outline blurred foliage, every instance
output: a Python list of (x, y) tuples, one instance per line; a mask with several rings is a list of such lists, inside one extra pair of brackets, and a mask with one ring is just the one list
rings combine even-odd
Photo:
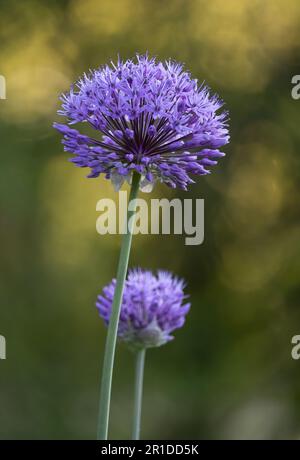
[[(94, 438), (105, 330), (94, 308), (95, 296), (115, 273), (120, 241), (118, 236), (98, 236), (95, 230), (96, 203), (100, 198), (116, 196), (105, 180), (85, 180), (86, 171), (77, 169), (68, 163), (57, 134), (51, 127), (58, 105), (58, 96), (82, 73), (120, 55), (125, 58), (146, 50), (162, 59), (171, 57), (184, 63), (200, 81), (204, 80), (225, 99), (231, 115), (232, 142), (226, 149), (227, 156), (210, 177), (199, 180), (187, 193), (173, 192), (162, 187), (154, 191), (157, 197), (205, 198), (205, 243), (197, 247), (185, 246), (183, 236), (137, 236), (134, 241), (131, 265), (170, 269), (187, 279), (193, 308), (184, 328), (176, 334), (176, 340), (165, 347), (147, 353), (143, 433), (144, 438), (298, 438), (300, 433), (300, 363), (290, 359), (291, 337), (300, 332), (299, 293), (300, 256), (299, 233), (299, 103), (291, 98), (291, 76), (299, 73), (300, 5), (299, 0), (211, 0), (111, 0), (0, 1), (0, 72), (7, 80), (7, 100), (0, 102), (1, 167), (0, 174), (1, 301), (0, 332), (7, 338), (7, 361), (0, 361), (0, 438), (40, 439)], [(130, 432), (133, 358), (121, 345), (118, 350), (113, 395), (111, 434), (112, 438), (127, 438)]]

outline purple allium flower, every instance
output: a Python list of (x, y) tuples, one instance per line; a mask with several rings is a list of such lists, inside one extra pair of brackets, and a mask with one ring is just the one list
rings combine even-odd
[(210, 173), (208, 168), (217, 164), (217, 159), (225, 155), (218, 149), (229, 142), (227, 112), (218, 112), (223, 104), (217, 95), (211, 95), (209, 88), (202, 84), (198, 86), (197, 81), (177, 63), (172, 61), (158, 62), (153, 58), (137, 55), (135, 61), (131, 60), (117, 62), (86, 74), (72, 87), (69, 93), (62, 95), (62, 108), (58, 113), (66, 117), (69, 125), (85, 122), (95, 130), (93, 137), (83, 134), (67, 125), (55, 123), (54, 127), (64, 135), (63, 142), (65, 150), (76, 155), (71, 160), (77, 167), (88, 167), (92, 169), (88, 177), (98, 177), (102, 172), (119, 189), (126, 178), (130, 182), (132, 171), (136, 171), (141, 174), (141, 190), (150, 191), (156, 179), (173, 188), (177, 187), (186, 190), (189, 183), (194, 182), (189, 175), (204, 175)]
[[(147, 270), (138, 269), (134, 269), (129, 271), (125, 284), (118, 331), (118, 335), (120, 339), (128, 343), (131, 347), (138, 348), (158, 347), (173, 339), (171, 332), (183, 326), (185, 321), (185, 317), (190, 308), (190, 304), (185, 302), (186, 296), (184, 293), (185, 284), (183, 280), (176, 277), (169, 272), (163, 271), (158, 271), (156, 275)], [(105, 324), (108, 325), (110, 317), (115, 288), (116, 281), (112, 279), (112, 282), (103, 289), (102, 294), (98, 296), (96, 305), (100, 315), (104, 320)]]

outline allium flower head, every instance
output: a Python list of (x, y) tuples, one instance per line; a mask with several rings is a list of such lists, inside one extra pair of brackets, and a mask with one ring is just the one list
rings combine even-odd
[[(184, 292), (185, 283), (180, 279), (165, 271), (159, 271), (154, 275), (150, 271), (139, 269), (129, 271), (125, 284), (118, 331), (118, 335), (120, 339), (128, 343), (132, 348), (141, 348), (158, 347), (173, 339), (171, 332), (183, 326), (185, 321), (185, 317), (190, 308), (190, 304), (185, 302), (186, 296)], [(96, 305), (100, 315), (104, 320), (106, 325), (108, 325), (111, 313), (116, 281), (112, 279), (112, 282), (104, 288), (102, 294), (98, 296)]]
[[(219, 110), (223, 104), (219, 97), (211, 94), (209, 88), (197, 82), (181, 65), (173, 61), (159, 62), (153, 58), (137, 55), (135, 60), (120, 61), (92, 71), (84, 76), (71, 88), (70, 92), (62, 96), (62, 107), (58, 113), (68, 118), (67, 125), (55, 123), (54, 126), (64, 135), (63, 142), (65, 150), (76, 155), (71, 160), (77, 167), (88, 167), (92, 170), (88, 177), (97, 177), (102, 173), (113, 182), (117, 190), (126, 179), (130, 182), (132, 171), (136, 171), (142, 175), (141, 188), (149, 192), (154, 182), (158, 180), (173, 188), (177, 187), (186, 190), (189, 183), (193, 182), (189, 174), (204, 175), (210, 173), (209, 168), (217, 163), (217, 159), (225, 155), (218, 149), (229, 142), (227, 119), (227, 112)], [(78, 123), (87, 124), (94, 129), (93, 135), (84, 134), (70, 126)]]

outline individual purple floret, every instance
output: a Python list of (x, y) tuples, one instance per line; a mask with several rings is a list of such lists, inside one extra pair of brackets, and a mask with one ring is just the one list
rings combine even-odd
[[(97, 177), (103, 172), (107, 179), (111, 179), (117, 190), (122, 186), (124, 180), (131, 181), (132, 171), (136, 171), (141, 174), (141, 189), (149, 192), (157, 179), (173, 188), (178, 187), (186, 191), (188, 184), (194, 182), (189, 174), (204, 175), (210, 173), (209, 168), (217, 163), (217, 159), (225, 155), (218, 149), (229, 142), (229, 137), (226, 111), (219, 111), (223, 104), (217, 95), (211, 95), (209, 88), (201, 83), (199, 87), (196, 79), (192, 79), (190, 73), (183, 71), (183, 66), (170, 60), (163, 63), (147, 56), (137, 55), (135, 60), (120, 61), (92, 71), (81, 78), (67, 94), (62, 95), (62, 109), (57, 113), (67, 117), (68, 125), (55, 123), (54, 127), (63, 134), (64, 149), (76, 156), (70, 160), (78, 167), (88, 167), (92, 170), (88, 177)], [(67, 126), (84, 122), (95, 130), (93, 136), (81, 134), (78, 130)]]
[[(128, 343), (131, 347), (138, 348), (158, 347), (173, 339), (171, 332), (183, 326), (185, 321), (185, 317), (190, 308), (190, 304), (185, 302), (187, 296), (184, 293), (185, 284), (183, 280), (176, 277), (170, 272), (162, 271), (158, 271), (156, 275), (147, 270), (137, 269), (129, 271), (125, 284), (118, 331), (118, 335), (120, 339)], [(102, 294), (98, 296), (96, 305), (100, 315), (104, 320), (105, 324), (108, 325), (110, 317), (116, 282), (113, 279), (112, 282), (103, 289)]]

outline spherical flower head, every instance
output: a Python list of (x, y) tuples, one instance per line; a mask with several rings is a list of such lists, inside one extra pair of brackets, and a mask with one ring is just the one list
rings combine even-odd
[[(98, 177), (102, 172), (107, 179), (111, 179), (116, 189), (120, 188), (126, 179), (130, 183), (133, 170), (141, 174), (141, 190), (150, 191), (155, 181), (160, 181), (173, 188), (178, 187), (185, 190), (193, 181), (190, 175), (209, 175), (209, 168), (217, 163), (217, 159), (225, 155), (218, 149), (229, 142), (227, 112), (220, 110), (223, 104), (219, 97), (211, 94), (209, 88), (191, 78), (191, 74), (183, 70), (183, 66), (173, 61), (159, 62), (150, 57), (137, 55), (135, 60), (120, 61), (100, 68), (84, 75), (71, 89), (69, 93), (62, 95), (62, 107), (58, 114), (67, 117), (67, 124), (54, 123), (54, 127), (63, 134), (63, 142), (65, 150), (75, 155), (71, 160), (77, 167), (87, 167), (92, 170), (88, 177)], [(91, 136), (69, 126), (76, 124), (88, 125), (95, 130)]]
[[(172, 332), (176, 329), (182, 327), (185, 321), (185, 317), (190, 308), (190, 304), (185, 302), (187, 296), (184, 293), (185, 284), (183, 280), (176, 277), (169, 272), (163, 271), (158, 271), (156, 275), (147, 270), (137, 269), (129, 271), (127, 279), (125, 283), (118, 332), (118, 337), (132, 348), (144, 348), (157, 347), (162, 345), (173, 339)], [(104, 288), (101, 295), (98, 296), (96, 306), (106, 325), (108, 325), (111, 313), (116, 282), (114, 278), (111, 283)]]

